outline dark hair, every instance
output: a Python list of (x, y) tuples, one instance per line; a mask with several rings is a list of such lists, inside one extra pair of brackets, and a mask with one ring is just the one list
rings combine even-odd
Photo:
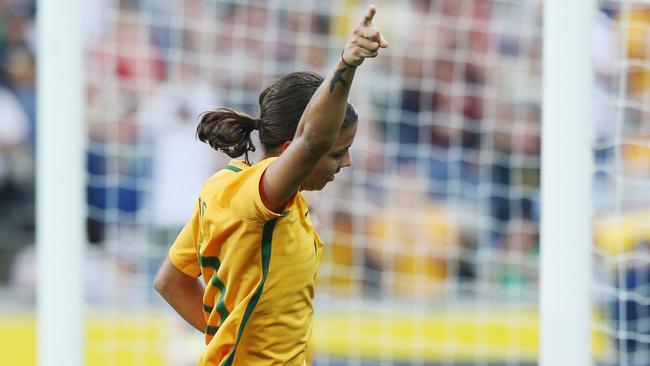
[[(254, 129), (259, 130), (259, 137), (264, 153), (272, 152), (285, 142), (293, 139), (300, 119), (311, 98), (324, 79), (318, 74), (311, 72), (295, 72), (286, 75), (270, 84), (259, 96), (260, 112), (260, 118), (256, 119), (246, 114), (238, 112), (228, 108), (221, 108), (203, 113), (200, 117), (196, 135), (198, 139), (209, 144), (212, 148), (221, 151), (234, 158), (245, 154), (248, 163), (248, 151), (256, 151), (250, 135)], [(342, 128), (346, 128), (358, 120), (357, 114), (353, 106), (348, 102)]]

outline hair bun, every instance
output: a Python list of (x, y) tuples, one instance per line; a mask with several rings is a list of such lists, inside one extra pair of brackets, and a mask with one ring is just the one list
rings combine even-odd
[(214, 111), (209, 111), (202, 114), (197, 127), (196, 135), (199, 140), (208, 144), (216, 150), (221, 151), (233, 158), (235, 158), (248, 153), (247, 152), (256, 150), (251, 138), (251, 132), (259, 126), (259, 121), (245, 114), (237, 112), (228, 108), (221, 108)]

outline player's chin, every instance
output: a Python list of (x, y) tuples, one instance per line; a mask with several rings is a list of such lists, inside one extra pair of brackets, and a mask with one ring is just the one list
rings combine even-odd
[(303, 190), (310, 191), (320, 191), (324, 189), (326, 185), (332, 181), (334, 179), (329, 179), (329, 176), (327, 179), (321, 180), (317, 182), (310, 182), (310, 184), (303, 184)]

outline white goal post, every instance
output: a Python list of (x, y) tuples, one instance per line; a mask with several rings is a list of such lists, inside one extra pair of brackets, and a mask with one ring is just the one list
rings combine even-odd
[(86, 134), (83, 119), (83, 80), (82, 55), (84, 50), (82, 26), (83, 0), (72, 0), (63, 2), (42, 0), (37, 3), (38, 70), (37, 75), (38, 110), (37, 133), (37, 250), (38, 279), (37, 284), (37, 357), (39, 366), (53, 366), (60, 365), (79, 366), (83, 364), (83, 275), (82, 266), (85, 243), (85, 148)]
[(590, 0), (580, 1), (546, 0), (544, 4), (543, 93), (541, 192), (540, 321), (541, 338), (539, 360), (541, 366), (562, 365), (591, 366), (591, 282), (592, 276), (591, 253), (592, 249), (591, 232), (592, 199), (591, 190), (593, 169), (592, 154), (592, 114), (593, 108), (592, 25), (596, 7), (595, 2)]

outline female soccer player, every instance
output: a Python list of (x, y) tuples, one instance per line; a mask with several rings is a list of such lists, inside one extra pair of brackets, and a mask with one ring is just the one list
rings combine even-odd
[[(155, 280), (155, 288), (184, 319), (204, 333), (207, 346), (201, 358), (200, 365), (305, 365), (305, 349), (311, 333), (312, 323), (314, 284), (322, 243), (312, 226), (306, 202), (300, 190), (321, 190), (343, 168), (351, 165), (349, 150), (356, 132), (357, 114), (347, 99), (356, 68), (367, 58), (377, 57), (379, 49), (389, 45), (371, 23), (377, 9), (371, 5), (363, 20), (354, 30), (332, 73), (325, 79), (313, 73), (299, 72), (287, 75), (268, 86), (259, 97), (261, 116), (257, 119), (225, 108), (203, 113), (197, 129), (198, 138), (234, 158), (245, 154), (245, 161), (234, 161), (206, 181), (201, 190), (194, 213), (175, 241)], [(250, 135), (252, 130), (258, 130), (264, 156), (260, 162), (250, 165), (247, 152), (255, 150)], [(203, 283), (196, 279), (203, 275)]]

